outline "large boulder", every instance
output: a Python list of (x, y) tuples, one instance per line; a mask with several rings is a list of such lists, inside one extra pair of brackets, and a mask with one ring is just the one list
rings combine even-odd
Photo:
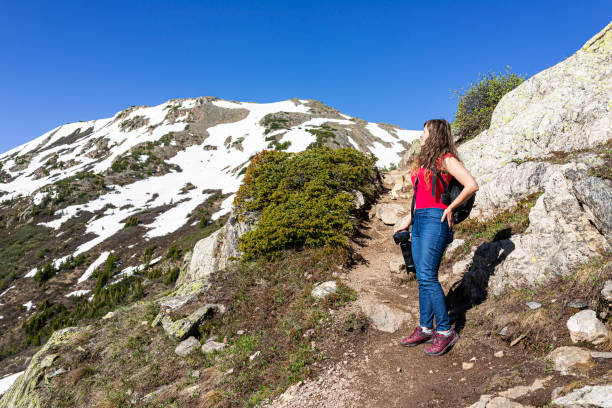
[(177, 287), (193, 281), (205, 280), (214, 272), (224, 269), (233, 259), (238, 259), (241, 255), (238, 246), (238, 239), (245, 233), (255, 228), (258, 218), (257, 214), (251, 213), (243, 214), (240, 216), (232, 213), (223, 227), (207, 237), (197, 242), (191, 255), (189, 266), (182, 270), (177, 281)]
[(551, 352), (550, 357), (553, 362), (555, 370), (560, 372), (563, 375), (571, 375), (580, 374), (589, 369), (592, 365), (592, 359), (590, 351), (582, 348), (569, 346), (563, 346), (565, 347), (560, 347)]

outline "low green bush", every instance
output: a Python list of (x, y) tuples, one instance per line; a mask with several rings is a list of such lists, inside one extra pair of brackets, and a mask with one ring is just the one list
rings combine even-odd
[(459, 95), (459, 101), (455, 119), (452, 123), (453, 134), (460, 140), (464, 141), (473, 138), (483, 131), (489, 128), (493, 112), (498, 103), (504, 95), (514, 89), (524, 81), (525, 77), (510, 72), (509, 66), (504, 74), (491, 72), (484, 74), (479, 74), (478, 79), (470, 84), (467, 88), (460, 91), (454, 91), (454, 95)]
[(235, 210), (240, 214), (251, 211), (261, 212), (261, 217), (255, 229), (243, 235), (240, 240), (240, 248), (246, 259), (270, 254), (283, 249), (299, 249), (305, 247), (348, 247), (348, 239), (356, 230), (351, 218), (353, 211), (353, 191), (360, 191), (368, 202), (373, 201), (376, 193), (375, 181), (377, 176), (375, 166), (376, 158), (371, 154), (365, 154), (349, 147), (335, 150), (326, 147), (315, 147), (299, 153), (289, 153), (274, 151), (264, 151), (253, 158), (234, 201)]

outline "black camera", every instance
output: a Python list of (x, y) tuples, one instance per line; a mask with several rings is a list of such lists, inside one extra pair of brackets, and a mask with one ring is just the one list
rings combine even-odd
[(394, 242), (400, 246), (405, 263), (406, 269), (408, 273), (416, 273), (416, 269), (414, 263), (411, 250), (411, 235), (410, 231), (406, 230), (396, 232), (393, 236)]

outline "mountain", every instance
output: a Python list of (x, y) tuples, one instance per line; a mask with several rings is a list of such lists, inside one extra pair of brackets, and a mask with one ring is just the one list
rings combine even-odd
[[(103, 265), (111, 252), (117, 257), (120, 270), (114, 281), (127, 277), (144, 264), (143, 253), (155, 247), (156, 254), (163, 254), (179, 240), (195, 241), (219, 226), (231, 209), (233, 199), (252, 156), (264, 149), (298, 152), (314, 145), (327, 145), (334, 148), (347, 146), (375, 154), (382, 168), (398, 163), (404, 151), (421, 132), (404, 130), (392, 125), (368, 122), (342, 113), (318, 101), (294, 99), (264, 104), (229, 101), (211, 97), (171, 100), (157, 106), (132, 106), (109, 118), (62, 125), (25, 144), (0, 155), (0, 303), (0, 332), (13, 332), (20, 319), (27, 319), (45, 298), (68, 302), (67, 297), (85, 295), (92, 299), (92, 274)], [(158, 256), (145, 262), (152, 265), (162, 259)], [(0, 344), (13, 343), (6, 334)]]

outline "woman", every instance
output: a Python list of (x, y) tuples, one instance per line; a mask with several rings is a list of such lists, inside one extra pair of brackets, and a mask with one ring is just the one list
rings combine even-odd
[[(423, 132), (420, 137), (421, 149), (413, 163), (411, 174), (413, 187), (418, 178), (415, 200), (414, 222), (412, 230), (412, 253), (416, 270), (419, 292), (420, 324), (409, 337), (404, 338), (399, 342), (403, 346), (413, 346), (427, 342), (432, 344), (425, 350), (425, 354), (437, 356), (443, 354), (458, 340), (459, 336), (451, 327), (443, 290), (438, 279), (438, 270), (445, 248), (453, 239), (453, 210), (478, 190), (478, 184), (459, 160), (457, 151), (452, 137), (449, 123), (444, 120), (436, 119), (425, 122)], [(460, 195), (447, 206), (439, 199), (443, 189), (441, 181), (433, 175), (432, 169), (437, 168), (442, 172), (441, 176), (448, 186), (452, 176), (464, 186)], [(413, 220), (410, 215), (404, 224), (397, 228), (395, 232), (407, 229)], [(432, 186), (435, 182), (435, 194), (432, 195)], [(436, 327), (434, 331), (434, 315)]]

